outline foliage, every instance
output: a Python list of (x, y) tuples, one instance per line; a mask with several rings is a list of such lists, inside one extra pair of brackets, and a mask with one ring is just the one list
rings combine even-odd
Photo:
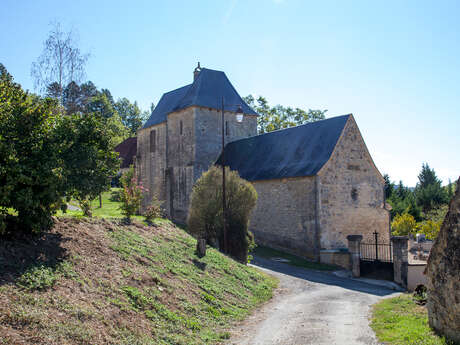
[(430, 169), (429, 165), (426, 163), (422, 165), (422, 170), (418, 176), (419, 182), (416, 188), (415, 193), (417, 200), (418, 205), (422, 206), (423, 212), (427, 212), (447, 202), (447, 195), (445, 190), (441, 186), (441, 181), (437, 177), (434, 169)]
[(375, 332), (380, 343), (391, 345), (449, 345), (450, 343), (437, 335), (429, 328), (426, 308), (415, 303), (410, 295), (404, 294), (396, 297), (384, 299), (375, 305), (374, 304), (371, 326)]
[(111, 142), (113, 134), (98, 114), (61, 116), (55, 100), (41, 98), (24, 92), (19, 85), (15, 83), (4, 67), (0, 65), (0, 209), (11, 209), (17, 213), (16, 221), (22, 230), (37, 232), (48, 228), (52, 225), (51, 215), (59, 209), (65, 209), (64, 199), (74, 198), (84, 205), (104, 191), (110, 189), (110, 177), (118, 171), (119, 162)]
[(129, 222), (133, 215), (137, 214), (140, 208), (143, 195), (144, 191), (146, 191), (142, 186), (135, 175), (133, 166), (131, 166), (128, 171), (123, 174), (121, 178), (121, 184), (122, 186), (120, 198), (121, 203), (120, 208), (123, 214)]
[(11, 208), (17, 211), (24, 230), (37, 232), (47, 228), (51, 225), (51, 213), (60, 207), (64, 178), (60, 155), (60, 143), (56, 141), (53, 132), (58, 124), (58, 118), (55, 113), (56, 103), (48, 99), (44, 100), (23, 91), (19, 84), (14, 83), (13, 79), (2, 65), (0, 65), (0, 208)]
[(63, 276), (70, 277), (75, 275), (69, 262), (64, 261), (54, 266), (47, 266), (42, 264), (37, 266), (32, 267), (26, 271), (18, 278), (17, 283), (18, 286), (26, 290), (44, 290), (49, 288), (53, 286), (56, 282), (59, 279)]
[(66, 195), (75, 199), (79, 202), (88, 217), (90, 214), (90, 200), (93, 200), (103, 192), (110, 190), (110, 185), (111, 177), (115, 175), (119, 168), (119, 161), (117, 155), (113, 150), (113, 145), (111, 142), (113, 136), (111, 130), (104, 124), (105, 120), (96, 114), (88, 114), (84, 116), (76, 115), (65, 116), (61, 118), (60, 124), (57, 129), (57, 139), (62, 145), (61, 152), (64, 168), (64, 175), (66, 183)]
[(413, 216), (407, 213), (404, 213), (400, 215), (397, 215), (394, 219), (391, 224), (392, 234), (396, 236), (406, 236), (410, 234), (414, 234), (417, 226), (416, 222)]
[(442, 221), (434, 222), (436, 221), (431, 220), (427, 220), (418, 224), (417, 228), (417, 232), (420, 233), (425, 234), (426, 238), (432, 240), (436, 239), (437, 236), (440, 230), (441, 224), (442, 226)]
[(89, 56), (88, 54), (82, 54), (78, 47), (76, 35), (73, 31), (63, 32), (61, 24), (57, 22), (52, 24), (52, 28), (47, 39), (44, 43), (44, 48), (42, 53), (37, 60), (32, 65), (31, 74), (34, 79), (36, 89), (43, 91), (47, 90), (49, 94), (54, 95), (62, 105), (63, 93), (64, 87), (73, 81), (78, 82), (83, 79), (85, 72), (85, 65)]
[(146, 209), (144, 213), (144, 217), (147, 223), (151, 223), (154, 219), (159, 218), (160, 218), (164, 215), (164, 211), (162, 206), (163, 204), (154, 194), (150, 203), (150, 204)]
[(115, 104), (115, 108), (120, 116), (123, 124), (129, 129), (130, 133), (135, 135), (138, 129), (142, 126), (143, 122), (147, 119), (148, 113), (142, 112), (138, 105), (136, 101), (132, 103), (126, 98), (120, 98)]
[[(222, 213), (223, 213), (222, 196), (222, 169), (218, 167), (213, 166), (198, 179), (193, 189), (191, 197), (191, 203), (188, 221), (188, 229), (192, 234), (198, 238), (205, 238), (209, 244), (214, 244), (218, 243), (219, 248), (224, 249), (224, 241)], [(237, 172), (226, 168), (226, 213), (229, 254), (242, 262), (247, 263), (248, 248), (251, 241), (248, 235), (248, 226), (250, 213), (257, 201), (257, 194), (254, 188), (250, 183), (239, 177)]]
[(258, 118), (258, 131), (260, 134), (304, 124), (320, 120), (325, 119), (325, 114), (328, 110), (313, 110), (309, 109), (308, 111), (298, 108), (285, 107), (280, 105), (277, 105), (273, 107), (269, 106), (268, 102), (264, 97), (260, 96), (256, 99), (251, 95), (249, 95), (243, 98), (246, 103), (251, 107), (260, 115)]

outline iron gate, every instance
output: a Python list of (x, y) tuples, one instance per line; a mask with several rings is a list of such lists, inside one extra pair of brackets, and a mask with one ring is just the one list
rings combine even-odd
[(393, 280), (393, 252), (391, 242), (387, 243), (379, 242), (378, 233), (374, 232), (374, 243), (360, 243), (360, 267), (361, 275), (374, 277), (380, 279)]

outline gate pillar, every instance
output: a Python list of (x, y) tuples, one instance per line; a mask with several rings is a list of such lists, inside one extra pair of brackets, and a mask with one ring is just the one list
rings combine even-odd
[(395, 282), (401, 285), (405, 288), (407, 288), (408, 266), (408, 236), (392, 236), (391, 239), (393, 250), (394, 279)]
[(362, 235), (349, 235), (347, 236), (348, 244), (348, 248), (351, 255), (352, 267), (352, 273), (353, 277), (360, 277), (360, 242), (362, 241), (363, 237)]

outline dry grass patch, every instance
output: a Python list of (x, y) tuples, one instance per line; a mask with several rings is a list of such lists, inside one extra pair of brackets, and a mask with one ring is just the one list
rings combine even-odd
[(255, 269), (239, 264), (210, 248), (206, 257), (200, 259), (194, 254), (195, 240), (184, 232), (166, 221), (159, 226), (147, 226), (137, 223), (127, 226), (118, 221), (109, 221), (102, 219), (85, 220), (72, 218), (58, 218), (52, 231), (35, 238), (31, 237), (12, 239), (0, 242), (0, 324), (1, 344), (216, 344), (229, 337), (228, 329), (238, 320), (242, 319), (256, 306), (271, 297), (276, 281)]

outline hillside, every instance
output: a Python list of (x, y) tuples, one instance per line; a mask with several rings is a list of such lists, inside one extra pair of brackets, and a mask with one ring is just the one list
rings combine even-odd
[(229, 329), (237, 320), (241, 320), (256, 306), (270, 298), (276, 281), (253, 268), (239, 264), (210, 248), (206, 257), (200, 259), (194, 254), (196, 241), (182, 230), (165, 221), (158, 225), (148, 227), (138, 223), (128, 226), (114, 220), (95, 219), (57, 218), (53, 230), (38, 237), (0, 241), (0, 344), (216, 344), (229, 337)]

